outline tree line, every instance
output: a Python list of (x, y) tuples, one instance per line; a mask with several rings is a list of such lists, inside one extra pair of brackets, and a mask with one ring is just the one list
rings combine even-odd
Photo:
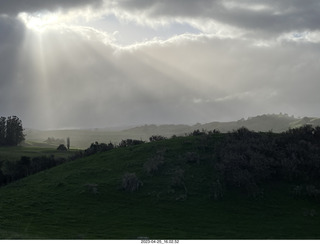
[(23, 134), (23, 130), (22, 121), (16, 116), (10, 116), (8, 117), (0, 117), (0, 146), (16, 146), (21, 143), (25, 139), (25, 135)]

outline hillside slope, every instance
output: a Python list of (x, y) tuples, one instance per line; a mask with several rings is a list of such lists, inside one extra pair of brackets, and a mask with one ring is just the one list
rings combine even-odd
[[(318, 227), (320, 223), (320, 206), (315, 202), (304, 199), (295, 199), (290, 193), (291, 185), (274, 182), (264, 186), (264, 198), (253, 198), (237, 191), (226, 193), (222, 199), (213, 199), (214, 150), (224, 136), (219, 134), (207, 138), (197, 137), (173, 138), (173, 139), (113, 150), (77, 160), (37, 174), (6, 186), (0, 189), (0, 238), (5, 239), (15, 238), (32, 239), (134, 239), (145, 237), (152, 239), (315, 239), (320, 238)], [(126, 173), (134, 173), (142, 183), (138, 191), (133, 192), (122, 190), (122, 181)]]

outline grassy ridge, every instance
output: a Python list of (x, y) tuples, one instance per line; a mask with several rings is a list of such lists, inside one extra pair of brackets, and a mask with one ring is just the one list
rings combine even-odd
[[(291, 186), (283, 183), (274, 183), (266, 185), (264, 198), (253, 199), (235, 191), (228, 192), (221, 200), (212, 200), (213, 159), (214, 160), (213, 150), (201, 153), (199, 162), (188, 164), (186, 155), (191, 152), (200, 152), (199, 144), (202, 137), (185, 137), (113, 150), (77, 160), (34, 175), (4, 187), (0, 189), (0, 238), (49, 239), (133, 239), (146, 236), (152, 239), (318, 239), (320, 235), (318, 229), (320, 222), (320, 207), (317, 203), (302, 199), (295, 199), (290, 193)], [(121, 189), (121, 179), (126, 172), (134, 172), (144, 184), (139, 191), (131, 193)], [(144, 164), (160, 152), (164, 153), (164, 164), (152, 175), (145, 173)], [(178, 169), (183, 169), (185, 187), (173, 185), (172, 181)], [(209, 145), (212, 150), (220, 140), (221, 134), (211, 138)]]

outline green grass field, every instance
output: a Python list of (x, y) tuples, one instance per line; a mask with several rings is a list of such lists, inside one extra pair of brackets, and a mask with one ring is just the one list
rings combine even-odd
[(35, 147), (28, 147), (19, 146), (15, 147), (0, 147), (0, 161), (3, 160), (7, 160), (11, 161), (18, 160), (23, 156), (31, 157), (48, 156), (53, 155), (57, 158), (66, 158), (72, 155), (76, 150), (63, 151), (59, 151), (55, 148)]
[[(199, 150), (197, 142), (202, 138), (186, 137), (116, 149), (64, 164), (28, 177), (0, 188), (0, 239), (136, 239), (140, 237), (147, 237), (151, 239), (320, 239), (320, 206), (317, 202), (294, 198), (290, 192), (292, 187), (287, 184), (274, 182), (264, 186), (264, 198), (253, 198), (237, 191), (229, 191), (222, 199), (216, 200), (212, 199), (213, 155), (209, 153), (202, 154), (199, 163), (185, 163), (185, 156), (187, 152)], [(121, 179), (126, 172), (135, 173), (144, 184), (137, 192), (127, 192), (121, 189)], [(143, 165), (152, 157), (160, 152), (164, 152), (164, 163), (154, 175), (150, 175), (145, 172)], [(177, 169), (183, 169), (185, 187), (173, 187), (172, 180)], [(216, 137), (212, 142), (212, 147), (220, 139)]]

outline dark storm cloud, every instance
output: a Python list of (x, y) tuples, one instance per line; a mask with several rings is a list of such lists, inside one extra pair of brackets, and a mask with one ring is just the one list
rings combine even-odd
[[(320, 101), (318, 94), (319, 88), (318, 75), (319, 49), (317, 45), (307, 44), (300, 48), (298, 44), (288, 42), (285, 46), (279, 45), (269, 48), (261, 48), (250, 45), (245, 41), (211, 39), (204, 37), (191, 41), (183, 37), (164, 43), (155, 43), (127, 51), (118, 51), (113, 47), (99, 42), (94, 33), (86, 32), (82, 34), (77, 32), (68, 32), (59, 34), (46, 32), (42, 37), (43, 45), (48, 46), (55, 51), (44, 50), (43, 57), (47, 61), (46, 82), (36, 76), (28, 75), (28, 70), (37, 70), (37, 66), (33, 67), (27, 66), (23, 68), (25, 75), (25, 83), (29, 83), (29, 89), (25, 86), (25, 93), (36, 100), (31, 103), (25, 100), (24, 105), (29, 103), (28, 116), (23, 117), (26, 124), (42, 128), (56, 127), (103, 127), (108, 125), (158, 123), (184, 123), (209, 122), (215, 120), (234, 120), (263, 113), (284, 112), (297, 115), (320, 115), (315, 105)], [(51, 107), (49, 121), (39, 118), (35, 123), (33, 119), (43, 114), (47, 106)], [(31, 49), (28, 57), (35, 53)], [(27, 63), (27, 57), (23, 63)]]
[(223, 0), (200, 0), (196, 1), (190, 0), (177, 0), (173, 1), (169, 0), (121, 0), (116, 2), (119, 7), (128, 11), (140, 11), (148, 17), (151, 18), (170, 17), (175, 18), (179, 17), (190, 18), (205, 18), (210, 19), (241, 28), (258, 32), (279, 33), (295, 30), (305, 30), (303, 29), (314, 30), (320, 28), (320, 2), (317, 0), (307, 0), (303, 1), (295, 0), (284, 0), (280, 1), (272, 0), (268, 1), (256, 0), (235, 1)]
[(14, 1), (2, 1), (0, 9), (0, 14), (15, 15), (21, 12), (35, 12), (44, 10), (53, 11), (59, 9), (71, 8), (84, 6), (86, 5), (90, 5), (97, 6), (101, 4), (103, 0), (16, 0)]
[(16, 97), (15, 96), (16, 100), (12, 99), (13, 94), (11, 93), (16, 85), (16, 65), (20, 57), (19, 56), (20, 48), (24, 38), (25, 28), (23, 24), (19, 21), (15, 19), (7, 17), (0, 16), (0, 97), (1, 115), (6, 114), (10, 111), (13, 104), (19, 99), (19, 95), (15, 93)]
[[(0, 11), (0, 115), (7, 116), (14, 114), (20, 116), (26, 127), (46, 128), (69, 127), (104, 127), (108, 125), (158, 123), (184, 123), (209, 122), (215, 120), (232, 120), (264, 113), (276, 113), (281, 112), (305, 116), (320, 116), (318, 107), (320, 100), (318, 93), (320, 89), (318, 65), (320, 61), (319, 32), (315, 31), (308, 36), (308, 31), (319, 30), (319, 2), (310, 0), (303, 1), (275, 0), (266, 1), (188, 0), (112, 0), (104, 1), (106, 9), (100, 13), (113, 13), (116, 18), (128, 18), (129, 22), (135, 20), (143, 25), (158, 21), (170, 24), (185, 23), (204, 31), (208, 28), (208, 33), (177, 35), (166, 40), (155, 39), (130, 46), (118, 47), (113, 34), (102, 32), (91, 27), (77, 26), (77, 23), (58, 25), (53, 24), (39, 30), (24, 26), (15, 15), (22, 11), (28, 12), (70, 8), (100, 3), (101, 1), (60, 1), (5, 1)], [(230, 33), (238, 27), (253, 38), (238, 38), (236, 34), (229, 37), (214, 35), (215, 22), (224, 24)], [(288, 32), (307, 32), (301, 37)], [(65, 13), (72, 19), (74, 13)]]

